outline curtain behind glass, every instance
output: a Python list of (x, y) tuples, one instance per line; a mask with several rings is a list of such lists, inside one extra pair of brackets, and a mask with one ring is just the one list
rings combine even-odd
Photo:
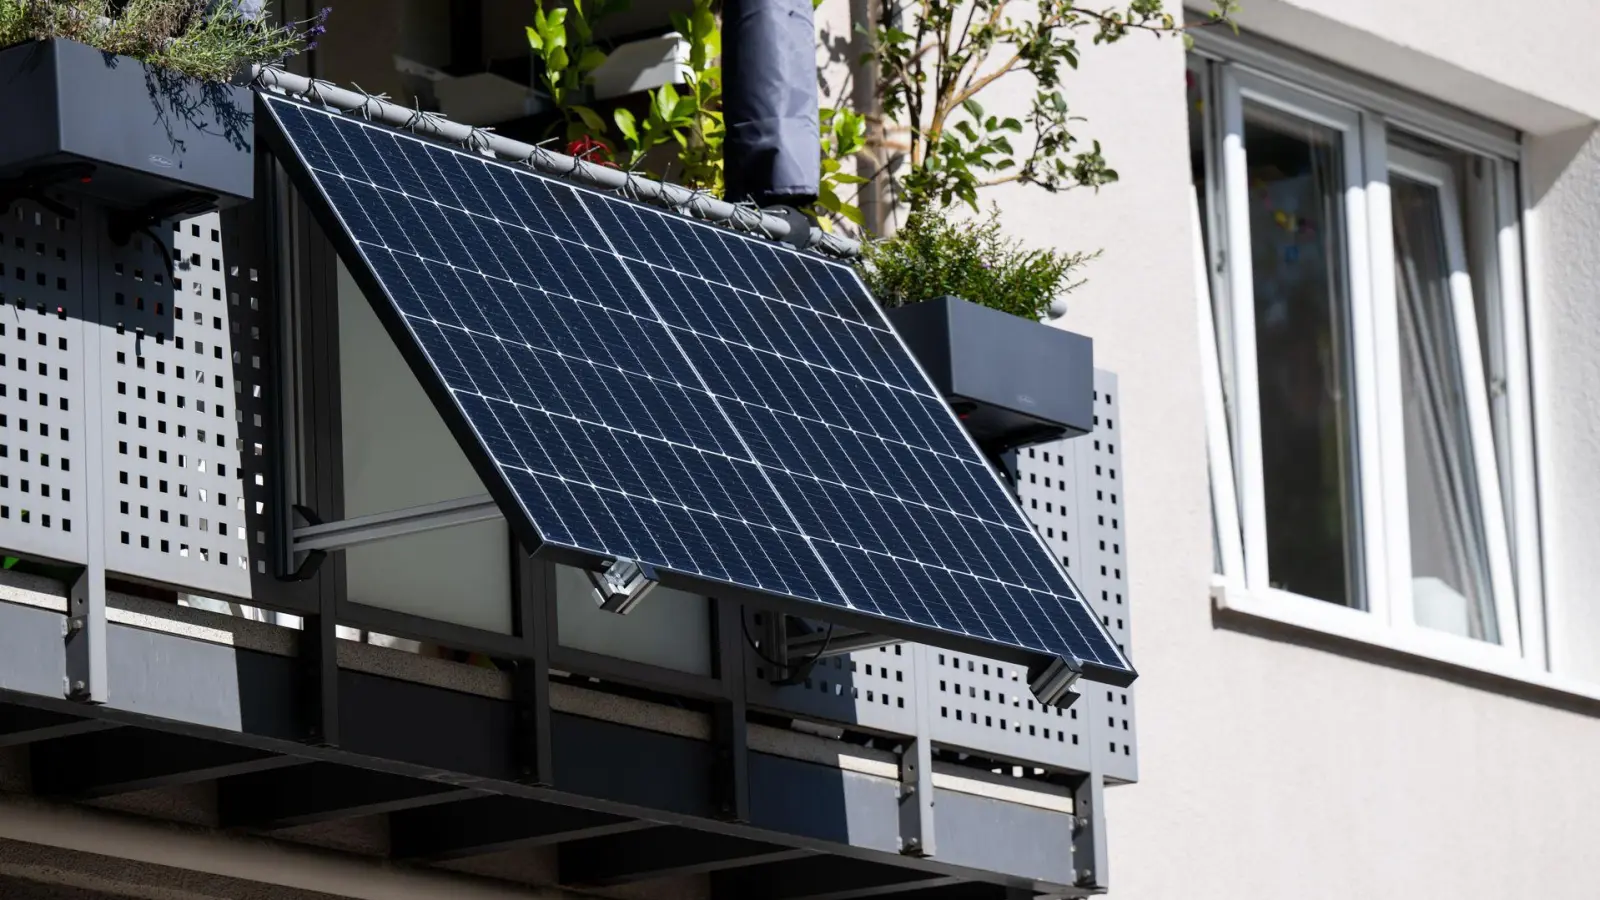
[(1499, 641), (1490, 599), (1489, 576), (1481, 507), (1474, 482), (1472, 451), (1451, 300), (1449, 261), (1444, 239), (1441, 198), (1434, 187), (1394, 175), (1391, 184), (1401, 356), (1407, 484), (1414, 611), (1418, 625), (1491, 642)]

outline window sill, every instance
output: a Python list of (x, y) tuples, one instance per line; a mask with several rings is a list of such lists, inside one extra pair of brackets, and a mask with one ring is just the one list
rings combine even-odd
[(1548, 672), (1503, 648), (1421, 628), (1399, 629), (1374, 620), (1368, 613), (1289, 594), (1249, 592), (1237, 586), (1214, 579), (1211, 592), (1214, 608), (1223, 613), (1267, 621), (1299, 631), (1324, 635), (1399, 654), (1460, 673), (1486, 676), (1509, 687), (1524, 687), (1584, 701), (1600, 702), (1600, 685)]

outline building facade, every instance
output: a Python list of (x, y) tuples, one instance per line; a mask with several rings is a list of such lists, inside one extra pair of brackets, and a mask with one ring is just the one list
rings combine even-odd
[[(1111, 761), (1087, 766), (1111, 784), (1096, 839), (1105, 869), (1080, 885), (1116, 897), (1595, 897), (1600, 873), (1586, 851), (1600, 779), (1588, 762), (1600, 753), (1600, 606), (1587, 599), (1599, 456), (1588, 380), (1600, 342), (1591, 300), (1600, 176), (1598, 71), (1583, 43), (1600, 13), (1571, 0), (1512, 10), (1476, 4), (1244, 0), (1237, 31), (1198, 30), (1192, 44), (1140, 36), (1089, 52), (1065, 89), (1121, 180), (1094, 193), (1002, 187), (989, 194), (1019, 237), (1101, 252), (1059, 324), (1095, 338), (1097, 367), (1115, 373), (1116, 428), (1125, 471), (1126, 587), (1140, 679), (1111, 709), (1137, 701), (1139, 739), (1111, 714)], [(558, 852), (521, 834), (500, 853), (396, 853), (396, 814), (435, 807), (385, 794), (346, 817), (282, 813), (271, 832), (227, 823), (218, 780), (255, 773), (243, 759), (212, 762), (210, 776), (141, 793), (132, 776), (88, 803), (63, 803), (38, 787), (50, 766), (0, 743), (1, 789), (33, 790), (0, 796), (0, 893), (22, 897), (191, 896), (1030, 897), (1080, 875), (1074, 831), (1033, 812), (1083, 812), (1080, 782), (1003, 783), (956, 792), (1007, 807), (945, 805), (968, 827), (933, 819), (955, 867), (924, 884), (860, 876), (793, 889), (818, 846), (739, 847), (620, 885), (571, 884)], [(353, 516), (484, 492), (442, 425), (401, 428), (389, 411), (426, 405), (344, 266), (299, 234), (299, 208), (275, 222), (295, 251), (297, 362), (298, 424), (312, 432), (321, 401), (343, 408), (339, 475), (326, 477), (328, 446), (301, 450), (298, 477)], [(409, 102), (437, 71), (526, 54), (520, 4), (344, 3), (321, 47), (301, 63), (315, 76)], [(350, 603), (414, 615), (442, 592), (458, 596), (454, 626), (499, 633), (521, 613), (485, 599), (520, 591), (504, 522), (490, 518), (345, 554), (338, 568)], [(586, 608), (577, 593), (551, 588), (569, 661), (615, 657), (673, 672), (687, 712), (556, 687), (555, 710), (606, 720), (605, 704), (636, 703), (643, 732), (705, 736), (696, 703), (718, 673), (718, 630), (673, 625), (714, 618), (703, 597), (662, 593), (620, 632)], [(387, 652), (424, 648), (352, 629), (335, 664), (383, 675)], [(829, 762), (845, 779), (903, 781), (892, 753), (871, 744)], [(817, 13), (824, 44), (849, 43), (863, 2), (828, 0)], [(280, 618), (233, 632), (223, 642), (266, 653), (284, 640)], [(659, 12), (642, 3), (615, 26), (619, 35), (660, 33)], [(427, 660), (432, 686), (464, 690), (459, 660)], [(609, 821), (572, 826), (571, 840), (600, 841), (633, 826)], [(985, 829), (1029, 838), (1006, 859), (974, 836)], [(45, 586), (12, 579), (0, 600), (25, 603)], [(785, 740), (776, 726), (747, 738), (776, 759)], [(988, 776), (947, 759), (941, 787)], [(1027, 856), (1067, 858), (1067, 876), (1037, 874)], [(317, 344), (330, 305), (338, 310), (337, 352)], [(1028, 101), (1022, 84), (1001, 87), (993, 111)], [(406, 633), (394, 618), (372, 612), (365, 632)], [(867, 826), (831, 843), (853, 860)], [(152, 613), (133, 598), (113, 623)], [(740, 882), (732, 873), (765, 866), (771, 879)], [(468, 832), (465, 822), (443, 819), (427, 833)]]

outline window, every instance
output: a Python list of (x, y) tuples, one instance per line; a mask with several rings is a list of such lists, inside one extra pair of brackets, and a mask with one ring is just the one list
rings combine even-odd
[(1472, 128), (1421, 102), (1415, 117), (1393, 96), (1374, 102), (1370, 83), (1345, 90), (1321, 69), (1303, 80), (1295, 63), (1274, 67), (1256, 50), (1246, 62), (1198, 52), (1188, 68), (1191, 153), (1200, 241), (1196, 280), (1201, 298), (1217, 571), (1223, 587), (1284, 608), (1305, 623), (1396, 631), (1464, 653), (1543, 658), (1531, 478), (1522, 318), (1515, 143), (1491, 127), (1477, 141)]

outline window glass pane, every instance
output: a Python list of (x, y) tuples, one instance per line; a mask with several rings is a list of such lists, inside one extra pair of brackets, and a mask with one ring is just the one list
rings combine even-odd
[(1337, 604), (1359, 606), (1354, 527), (1353, 395), (1349, 359), (1349, 314), (1344, 270), (1343, 171), (1342, 135), (1336, 130), (1246, 102), (1244, 109), (1244, 139), (1247, 167), (1269, 578), (1275, 587)]
[(1415, 616), (1420, 625), (1495, 643), (1498, 639), (1492, 605), (1483, 518), (1475, 479), (1463, 381), (1451, 301), (1451, 268), (1443, 231), (1443, 215), (1460, 216), (1460, 209), (1444, 210), (1437, 188), (1395, 174), (1391, 184), (1400, 329), (1406, 475)]

